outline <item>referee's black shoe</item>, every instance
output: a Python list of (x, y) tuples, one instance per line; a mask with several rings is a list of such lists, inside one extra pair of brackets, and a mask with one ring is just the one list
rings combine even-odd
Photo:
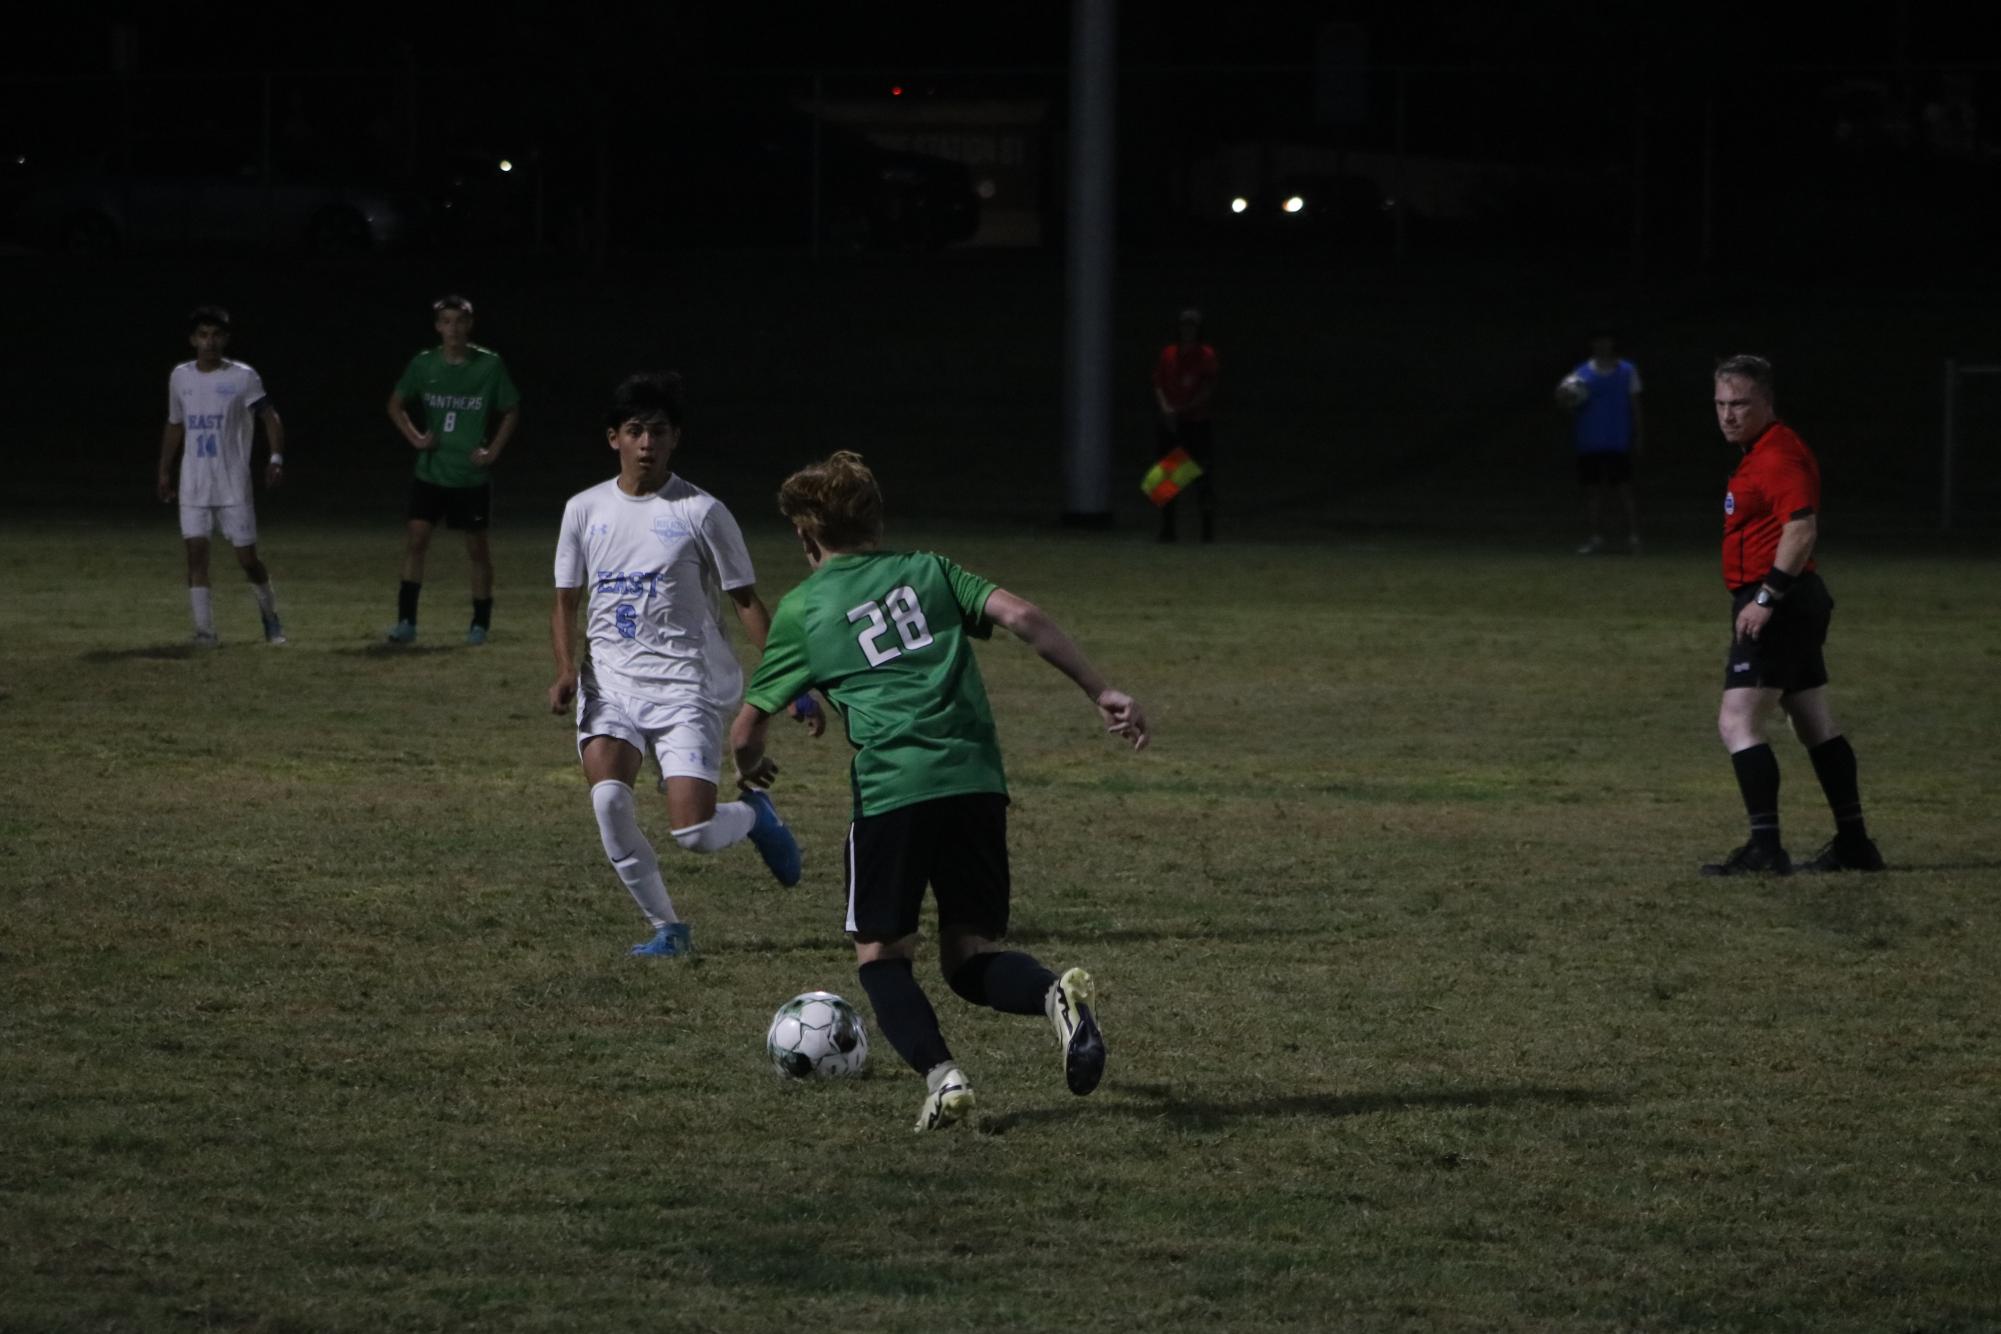
[(1886, 870), (1886, 865), (1874, 841), (1867, 838), (1847, 839), (1837, 836), (1826, 844), (1810, 859), (1800, 864), (1797, 869), (1800, 873), (1823, 874), (1847, 871), (1880, 872)]
[(1763, 845), (1753, 842), (1739, 847), (1721, 862), (1702, 865), (1701, 871), (1704, 876), (1728, 876), (1758, 874), (1789, 875), (1793, 869), (1791, 861), (1784, 848), (1776, 845)]

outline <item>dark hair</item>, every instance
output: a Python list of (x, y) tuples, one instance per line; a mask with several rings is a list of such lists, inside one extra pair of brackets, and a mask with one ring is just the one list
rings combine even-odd
[(825, 547), (840, 550), (853, 550), (879, 541), (883, 526), (884, 499), (874, 476), (857, 452), (839, 450), (825, 461), (807, 466), (786, 478), (777, 498), (781, 515)]
[(448, 310), (462, 311), (470, 317), (474, 314), (473, 306), (469, 299), (456, 293), (449, 293), (432, 302), (433, 313), (442, 313)]
[(1720, 379), (1727, 376), (1747, 379), (1764, 391), (1768, 398), (1772, 396), (1774, 384), (1774, 369), (1772, 363), (1764, 357), (1750, 354), (1737, 354), (1719, 360), (1716, 365), (1713, 378)]
[(187, 330), (191, 334), (204, 326), (212, 326), (229, 333), (232, 326), (229, 311), (217, 305), (200, 305), (191, 310), (187, 317)]
[(1608, 324), (1600, 324), (1591, 327), (1588, 333), (1588, 341), (1594, 342), (1603, 339), (1617, 344), (1618, 339), (1617, 329)]
[(629, 420), (665, 416), (673, 428), (679, 430), (683, 425), (686, 409), (686, 390), (681, 374), (672, 371), (637, 372), (618, 385), (606, 414), (606, 428), (616, 430)]

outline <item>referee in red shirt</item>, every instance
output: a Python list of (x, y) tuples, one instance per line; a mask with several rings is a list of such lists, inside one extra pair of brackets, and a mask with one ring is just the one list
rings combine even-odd
[(1786, 874), (1795, 869), (1779, 838), (1779, 763), (1762, 733), (1774, 700), (1784, 709), (1807, 752), (1835, 818), (1834, 838), (1798, 869), (1806, 872), (1881, 871), (1885, 864), (1866, 830), (1859, 796), (1856, 756), (1832, 716), (1826, 693), (1828, 676), (1822, 652), (1834, 604), (1813, 563), (1820, 498), (1819, 464), (1799, 436), (1775, 417), (1772, 365), (1762, 357), (1742, 355), (1722, 360), (1714, 374), (1715, 407), (1721, 433), (1742, 452), (1724, 498), (1723, 575), (1733, 597), (1733, 632), (1719, 714), (1719, 732), (1731, 758), (1749, 818), (1750, 839), (1721, 862), (1703, 866), (1705, 875)]

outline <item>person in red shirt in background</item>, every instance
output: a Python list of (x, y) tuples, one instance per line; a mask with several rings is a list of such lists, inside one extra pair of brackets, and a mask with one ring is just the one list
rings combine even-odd
[(1787, 874), (1794, 868), (1780, 840), (1778, 809), (1780, 774), (1777, 759), (1762, 733), (1773, 702), (1782, 707), (1807, 751), (1836, 822), (1835, 837), (1799, 869), (1807, 872), (1882, 871), (1885, 863), (1867, 832), (1860, 803), (1855, 753), (1833, 719), (1826, 693), (1828, 677), (1822, 651), (1834, 603), (1814, 566), (1821, 481), (1817, 460), (1798, 435), (1775, 416), (1772, 365), (1762, 357), (1739, 355), (1720, 362), (1714, 374), (1714, 403), (1721, 434), (1741, 452), (1724, 497), (1723, 575), (1733, 597), (1733, 632), (1719, 714), (1719, 732), (1731, 758), (1750, 823), (1750, 839), (1721, 862), (1702, 867), (1704, 875)]
[[(1202, 542), (1212, 542), (1215, 535), (1215, 505), (1212, 403), (1219, 378), (1219, 364), (1215, 349), (1201, 338), (1202, 314), (1195, 308), (1180, 311), (1178, 340), (1162, 349), (1150, 379), (1160, 414), (1159, 451), (1163, 456), (1178, 445), (1186, 451), (1204, 471), (1186, 490), (1194, 492), (1200, 515)], [(1178, 494), (1161, 507), (1160, 542), (1177, 541), (1175, 510), (1181, 498)]]

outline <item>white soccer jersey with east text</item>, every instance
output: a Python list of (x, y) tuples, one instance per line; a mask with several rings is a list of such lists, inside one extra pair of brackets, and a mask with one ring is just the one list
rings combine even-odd
[(733, 708), (741, 698), (742, 672), (725, 630), (723, 592), (754, 584), (754, 570), (737, 523), (720, 501), (676, 475), (657, 493), (641, 497), (625, 494), (614, 479), (575, 495), (566, 505), (554, 565), (555, 586), (586, 590), (585, 628), (591, 658), (587, 669), (603, 687), (652, 699), (694, 696), (720, 708)]
[(249, 472), (255, 412), (266, 396), (260, 375), (248, 364), (224, 359), (216, 370), (203, 373), (192, 360), (175, 367), (170, 376), (168, 422), (183, 425), (186, 433), (180, 471), (179, 504), (193, 506), (222, 506), (248, 504), (252, 499)]

